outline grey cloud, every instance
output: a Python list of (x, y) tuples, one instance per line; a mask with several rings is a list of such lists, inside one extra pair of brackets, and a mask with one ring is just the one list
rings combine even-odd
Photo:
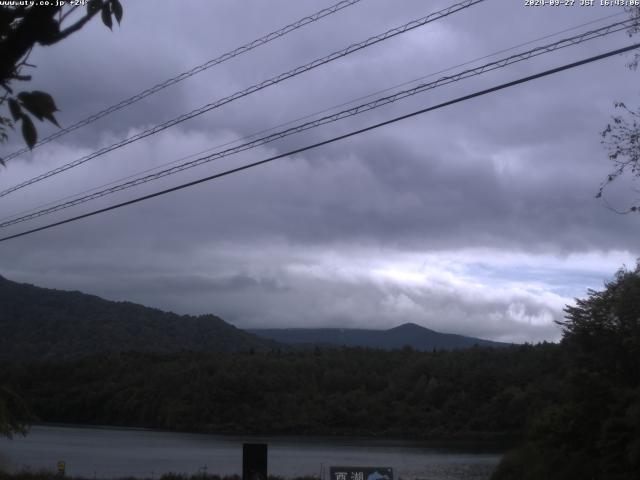
[[(291, 264), (315, 265), (312, 254), (346, 246), (358, 254), (367, 251), (446, 253), (471, 248), (487, 248), (489, 270), (504, 251), (520, 252), (533, 258), (589, 253), (606, 258), (609, 251), (619, 251), (631, 259), (637, 254), (638, 218), (613, 214), (593, 198), (609, 167), (597, 133), (608, 123), (613, 100), (638, 100), (635, 76), (624, 69), (625, 58), (615, 59), (454, 106), (214, 182), (0, 245), (1, 275), (59, 288), (84, 289), (116, 299), (129, 299), (186, 313), (214, 312), (243, 326), (341, 325), (389, 327), (406, 320), (449, 331), (499, 339), (525, 340), (558, 339), (557, 329), (550, 321), (561, 315), (557, 297), (499, 293), (502, 287), (489, 274), (480, 280), (497, 298), (480, 300), (465, 296), (469, 286), (449, 291), (382, 286), (365, 277), (351, 284), (340, 278), (316, 280), (291, 274), (285, 267)], [(234, 103), (95, 161), (15, 196), (0, 199), (0, 216), (127, 175), (374, 91), (610, 13), (610, 9), (527, 10), (515, 1), (486, 3)], [(122, 27), (110, 32), (97, 21), (61, 45), (33, 53), (38, 69), (33, 86), (52, 92), (61, 108), (60, 119), (66, 124), (321, 7), (316, 2), (254, 2), (248, 7), (235, 2), (153, 3), (139, 1), (127, 6)], [(0, 172), (2, 186), (68, 161), (130, 132), (167, 119), (351, 43), (444, 6), (448, 2), (389, 2), (366, 0), (359, 5), (184, 82), (22, 159)], [(546, 68), (624, 44), (628, 39), (619, 36), (436, 90), (389, 107), (307, 133), (135, 190), (138, 195), (272, 155)], [(57, 219), (133, 197), (129, 191), (53, 217)], [(546, 294), (557, 292), (559, 279), (575, 278), (561, 269), (543, 281)], [(614, 190), (609, 199), (623, 203), (625, 193)]]

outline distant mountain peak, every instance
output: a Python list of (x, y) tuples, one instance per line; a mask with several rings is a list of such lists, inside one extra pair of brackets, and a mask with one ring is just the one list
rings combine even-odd
[(426, 330), (430, 330), (430, 329), (412, 322), (408, 322), (389, 329), (389, 331), (413, 331), (419, 330), (421, 331)]
[(453, 334), (437, 332), (414, 323), (409, 322), (387, 330), (327, 328), (265, 329), (252, 329), (248, 332), (282, 343), (301, 345), (322, 345), (375, 348), (388, 350), (401, 348), (409, 346), (417, 350), (427, 351), (436, 350), (447, 350), (472, 347), (476, 345), (483, 346), (500, 347), (507, 346), (507, 344), (476, 338)]

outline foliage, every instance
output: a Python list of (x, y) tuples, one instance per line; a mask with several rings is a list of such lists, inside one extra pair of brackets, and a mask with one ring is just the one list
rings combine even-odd
[[(8, 473), (0, 471), (0, 480), (60, 480), (60, 476), (56, 472), (45, 470), (35, 472), (29, 471), (24, 471), (13, 473)], [(202, 472), (196, 474), (188, 475), (184, 474), (170, 473), (164, 474), (159, 477), (159, 480), (241, 480), (240, 475), (225, 475), (223, 476)], [(310, 476), (305, 476), (301, 477), (289, 477), (288, 480), (319, 480), (318, 477)], [(268, 480), (285, 480), (285, 477), (272, 475), (268, 475)], [(84, 477), (75, 476), (73, 477), (63, 477), (75, 480), (89, 480)], [(132, 479), (118, 479), (121, 480), (134, 480)]]
[[(119, 0), (89, 0), (86, 4), (86, 11), (78, 19), (79, 6), (68, 5), (64, 6), (45, 5), (34, 5), (27, 2), (14, 2), (17, 4), (0, 6), (0, 85), (5, 93), (0, 99), (0, 106), (7, 105), (11, 117), (0, 115), (0, 143), (8, 139), (8, 129), (12, 129), (20, 121), (22, 136), (30, 149), (37, 143), (37, 131), (32, 118), (36, 118), (40, 121), (47, 120), (59, 127), (53, 114), (58, 110), (53, 99), (48, 93), (35, 90), (15, 93), (13, 83), (30, 81), (32, 76), (21, 73), (24, 68), (34, 67), (27, 62), (30, 53), (36, 44), (46, 46), (55, 44), (81, 29), (92, 18), (100, 12), (103, 23), (112, 29), (112, 16), (119, 24), (122, 18), (123, 10)], [(69, 24), (68, 19), (75, 16), (75, 21)]]
[[(597, 198), (601, 198), (607, 186), (627, 172), (636, 178), (640, 177), (640, 108), (636, 111), (631, 110), (623, 102), (615, 102), (615, 108), (621, 110), (622, 114), (613, 116), (612, 121), (601, 134), (603, 139), (602, 143), (609, 149), (608, 157), (614, 164), (614, 168), (598, 191)], [(640, 204), (629, 206), (626, 212), (633, 212), (640, 211)]]
[(0, 437), (6, 437), (11, 438), (16, 434), (25, 434), (27, 430), (27, 423), (31, 418), (31, 414), (28, 408), (22, 399), (13, 391), (7, 387), (0, 385)]
[(640, 265), (633, 270), (620, 270), (613, 281), (606, 284), (604, 291), (589, 291), (587, 298), (577, 300), (576, 305), (565, 308), (566, 320), (561, 323), (563, 330), (562, 348), (566, 359), (561, 365), (560, 375), (565, 379), (559, 392), (559, 400), (536, 415), (530, 423), (525, 445), (505, 458), (493, 476), (495, 480), (536, 478), (532, 472), (540, 478), (557, 480), (592, 478), (618, 480), (640, 477), (640, 317)]
[(0, 277), (0, 349), (0, 359), (24, 359), (58, 357), (67, 357), (132, 350), (147, 352), (178, 352), (182, 350), (213, 351), (258, 350), (271, 348), (273, 342), (256, 337), (236, 328), (213, 315), (183, 316), (127, 302), (111, 302), (92, 295), (36, 287), (31, 285), (15, 283)]
[(601, 375), (621, 385), (633, 387), (637, 385), (640, 366), (640, 264), (632, 271), (622, 269), (617, 272), (614, 281), (607, 283), (603, 291), (589, 290), (587, 299), (577, 299), (575, 306), (565, 307), (566, 320), (560, 323), (563, 329), (563, 341), (571, 350), (575, 366), (587, 369), (593, 375)]
[[(635, 20), (634, 24), (626, 31), (631, 38), (634, 34), (640, 33), (640, 5), (633, 6), (625, 7), (625, 10), (629, 13), (630, 19)], [(640, 53), (635, 53), (633, 58), (628, 65), (629, 68), (633, 70), (637, 69), (640, 59)]]
[[(22, 471), (13, 473), (3, 472), (0, 469), (0, 480), (60, 480), (60, 475), (56, 472), (48, 470), (35, 471)], [(159, 480), (241, 480), (240, 475), (226, 475), (222, 476), (214, 474), (208, 474), (204, 472), (190, 475), (171, 473), (164, 474), (159, 477)], [(289, 480), (318, 480), (317, 478), (311, 477), (298, 477)], [(64, 478), (75, 480), (89, 480), (84, 477), (75, 476), (71, 477), (65, 476)], [(281, 477), (269, 475), (267, 480), (285, 480)], [(135, 480), (132, 478), (123, 478), (119, 480)]]
[(19, 387), (41, 421), (144, 427), (222, 433), (362, 435), (432, 438), (490, 438), (519, 436), (533, 413), (549, 406), (562, 382), (555, 373), (562, 351), (555, 344), (500, 348), (478, 347), (454, 351), (418, 352), (411, 349), (389, 351), (361, 348), (327, 349), (235, 353), (117, 354), (62, 360), (5, 363), (0, 375)]
[[(617, 102), (613, 105), (619, 113), (612, 117), (612, 122), (601, 132), (602, 142), (608, 150), (608, 158), (613, 162), (614, 167), (600, 187), (595, 198), (602, 198), (606, 187), (626, 173), (630, 173), (634, 179), (640, 178), (640, 109), (634, 110), (629, 108), (622, 102)], [(634, 25), (627, 30), (630, 37), (640, 32), (640, 6), (626, 7), (631, 19), (635, 20)], [(627, 209), (622, 211), (614, 210), (620, 213), (640, 212), (640, 203), (630, 205)], [(640, 58), (640, 54), (636, 53), (632, 61), (627, 66), (633, 70), (637, 69)]]

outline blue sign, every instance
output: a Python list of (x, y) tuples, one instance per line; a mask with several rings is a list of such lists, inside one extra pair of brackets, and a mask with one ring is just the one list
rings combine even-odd
[(389, 467), (330, 467), (330, 480), (393, 480), (393, 470)]

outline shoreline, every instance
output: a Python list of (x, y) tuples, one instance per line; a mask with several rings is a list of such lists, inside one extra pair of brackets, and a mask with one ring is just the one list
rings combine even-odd
[(420, 437), (389, 435), (369, 435), (343, 432), (334, 434), (312, 433), (307, 432), (298, 434), (284, 433), (250, 433), (228, 432), (214, 432), (203, 430), (173, 430), (149, 427), (110, 425), (101, 425), (55, 422), (36, 422), (29, 427), (45, 427), (75, 429), (120, 431), (198, 435), (205, 436), (227, 441), (234, 440), (245, 440), (256, 442), (262, 440), (267, 440), (274, 443), (296, 443), (302, 441), (309, 444), (334, 442), (348, 444), (388, 445), (412, 443), (416, 446), (439, 448), (472, 447), (476, 452), (479, 447), (485, 446), (488, 452), (495, 451), (503, 453), (516, 447), (523, 437), (509, 434), (492, 434), (484, 432), (480, 432), (443, 436), (430, 436)]

